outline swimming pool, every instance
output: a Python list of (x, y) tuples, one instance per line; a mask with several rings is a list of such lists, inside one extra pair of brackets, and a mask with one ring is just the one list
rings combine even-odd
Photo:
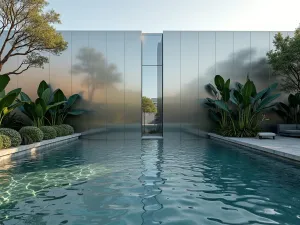
[(125, 141), (80, 140), (42, 154), (33, 154), (29, 157), (18, 162), (11, 162), (0, 167), (0, 224), (37, 224), (41, 225), (68, 224), (80, 225), (101, 224), (117, 225), (134, 224), (161, 224), (184, 225), (204, 224), (209, 225), (232, 224), (300, 224), (300, 165), (269, 158), (246, 150), (242, 151), (232, 146), (221, 144), (211, 140), (201, 139), (199, 140), (175, 141), (161, 140)]

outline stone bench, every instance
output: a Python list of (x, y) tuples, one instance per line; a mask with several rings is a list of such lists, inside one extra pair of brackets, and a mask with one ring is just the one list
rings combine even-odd
[(276, 135), (275, 133), (269, 132), (260, 132), (256, 135), (260, 138), (258, 139), (273, 137), (271, 138), (275, 139)]

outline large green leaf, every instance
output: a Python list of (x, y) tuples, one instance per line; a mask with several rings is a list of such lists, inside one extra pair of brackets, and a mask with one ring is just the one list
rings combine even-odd
[(223, 78), (219, 75), (216, 75), (214, 79), (215, 84), (218, 90), (221, 91), (222, 91), (224, 87), (224, 83), (225, 83)]
[(42, 107), (44, 114), (47, 112), (47, 105), (45, 101), (43, 101), (45, 100), (41, 98), (37, 98), (35, 102), (36, 105), (40, 105)]
[(243, 102), (243, 97), (241, 93), (239, 91), (235, 90), (234, 89), (233, 94), (234, 96), (238, 103), (238, 104), (242, 104)]
[(70, 96), (67, 101), (67, 106), (70, 107), (76, 102), (76, 100), (80, 98), (80, 95), (79, 94), (75, 94), (71, 96)]
[(211, 119), (218, 123), (219, 121), (220, 123), (221, 118), (219, 114), (216, 112), (210, 109), (209, 110), (209, 115)]
[(5, 90), (4, 90), (0, 92), (0, 99), (4, 97), (5, 95)]
[(223, 110), (227, 112), (229, 112), (229, 109), (227, 105), (224, 101), (220, 100), (216, 100), (215, 102), (216, 106)]
[(47, 111), (52, 108), (60, 105), (65, 103), (67, 101), (61, 101), (63, 102), (58, 102), (51, 105), (49, 105), (46, 107), (46, 111)]
[(228, 102), (230, 98), (230, 90), (226, 87), (224, 87), (223, 91), (220, 93), (222, 93), (222, 97), (225, 102)]
[(21, 92), (21, 88), (16, 88), (18, 89), (14, 89), (7, 93), (7, 95), (14, 93), (18, 94), (16, 95), (18, 96)]
[(280, 93), (270, 96), (267, 97), (263, 99), (259, 105), (258, 104), (257, 111), (259, 112), (266, 108), (269, 104), (280, 96)]
[(39, 105), (41, 104), (36, 104), (35, 107), (35, 114), (38, 116), (36, 117), (43, 118), (45, 114), (45, 112), (43, 109), (43, 106)]
[(70, 115), (74, 115), (75, 116), (80, 115), (86, 112), (86, 110), (76, 109), (72, 110), (67, 113)]
[(48, 88), (49, 88), (49, 86), (44, 80), (40, 82), (39, 86), (37, 91), (38, 97), (42, 98), (42, 95), (44, 91)]
[(21, 92), (20, 95), (21, 101), (26, 102), (32, 102), (32, 101), (28, 95), (23, 92)]
[(290, 113), (290, 109), (289, 106), (281, 102), (279, 104), (278, 102), (278, 107), (283, 110), (287, 113), (289, 114)]
[(53, 96), (53, 101), (54, 103), (59, 102), (61, 102), (66, 100), (66, 98), (62, 90), (60, 89), (58, 89), (54, 91)]
[(7, 75), (0, 75), (0, 92), (2, 92), (6, 87), (10, 80), (10, 77)]
[(7, 95), (3, 98), (0, 101), (0, 111), (2, 111), (5, 107), (9, 107), (15, 100), (17, 96), (17, 94), (16, 93), (12, 93), (12, 94)]
[(253, 101), (253, 103), (255, 103), (262, 98), (269, 89), (270, 88), (267, 88), (263, 90), (256, 94), (256, 96), (254, 96)]
[(42, 93), (41, 99), (43, 99), (45, 103), (45, 104), (49, 104), (49, 103), (51, 96), (51, 90), (52, 89), (48, 88)]
[(225, 82), (224, 86), (225, 88), (230, 89), (230, 79), (229, 79)]

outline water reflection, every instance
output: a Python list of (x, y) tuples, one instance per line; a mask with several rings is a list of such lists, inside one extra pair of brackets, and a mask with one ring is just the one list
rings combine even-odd
[(141, 161), (143, 168), (141, 172), (142, 175), (139, 178), (139, 180), (142, 184), (144, 188), (144, 192), (141, 196), (142, 199), (141, 202), (143, 205), (143, 211), (144, 211), (141, 215), (142, 220), (142, 224), (160, 224), (163, 222), (154, 220), (154, 214), (159, 210), (163, 208), (163, 204), (159, 202), (157, 197), (162, 193), (162, 189), (159, 187), (165, 183), (166, 179), (161, 177), (163, 160), (163, 140), (151, 140), (142, 142), (141, 151)]

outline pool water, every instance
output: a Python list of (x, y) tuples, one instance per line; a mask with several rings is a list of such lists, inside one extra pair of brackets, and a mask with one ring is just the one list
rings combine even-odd
[(33, 154), (21, 161), (7, 163), (0, 166), (0, 224), (60, 225), (65, 224), (83, 225), (102, 224), (116, 225), (165, 224), (179, 225), (262, 224), (300, 224), (300, 169), (299, 165), (265, 156), (235, 147), (218, 143), (211, 140), (201, 139), (199, 140), (175, 141), (161, 140), (125, 141), (80, 140), (47, 152), (43, 154)]

